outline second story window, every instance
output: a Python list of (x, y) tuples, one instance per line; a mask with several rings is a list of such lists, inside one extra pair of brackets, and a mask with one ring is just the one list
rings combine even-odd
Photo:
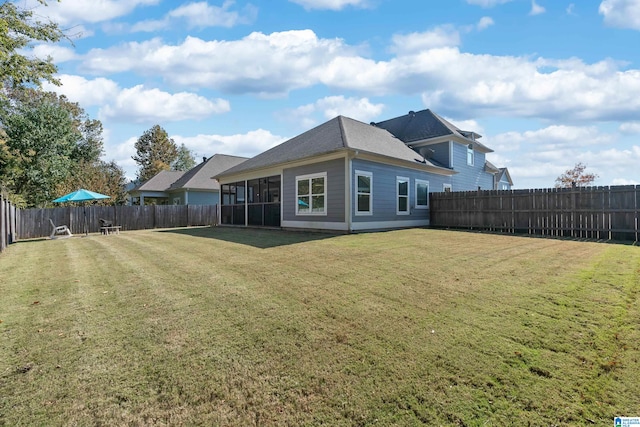
[(469, 144), (467, 147), (467, 163), (469, 166), (473, 166), (474, 164), (474, 157), (473, 144)]

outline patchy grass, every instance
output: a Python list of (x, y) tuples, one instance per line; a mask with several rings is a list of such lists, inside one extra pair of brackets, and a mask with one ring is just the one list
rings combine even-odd
[(639, 416), (640, 346), (638, 297), (640, 290), (640, 251), (638, 247), (421, 229), (339, 236), (260, 230), (202, 228), (181, 230), (124, 232), (119, 235), (22, 242), (12, 246), (0, 258), (0, 425), (361, 425), (612, 425), (614, 415)]

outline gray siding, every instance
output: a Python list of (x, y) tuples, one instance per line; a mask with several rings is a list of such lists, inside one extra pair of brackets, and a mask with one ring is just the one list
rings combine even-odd
[[(352, 205), (352, 222), (402, 221), (429, 218), (429, 209), (415, 209), (415, 183), (416, 179), (424, 180), (429, 182), (429, 192), (441, 192), (444, 183), (450, 183), (450, 177), (378, 163), (354, 159), (352, 165), (351, 187), (352, 191), (351, 201)], [(356, 194), (357, 189), (355, 181), (356, 170), (370, 172), (374, 175), (372, 187), (373, 192), (372, 209), (373, 215), (355, 215), (357, 199)], [(399, 176), (410, 178), (409, 190), (410, 215), (397, 215), (396, 184), (396, 179)]]
[[(308, 221), (331, 222), (345, 222), (345, 159), (338, 159), (294, 168), (284, 169), (282, 185), (283, 189), (283, 221)], [(316, 216), (312, 215), (297, 216), (295, 207), (297, 202), (296, 197), (296, 176), (318, 173), (327, 172), (327, 200), (327, 215)]]
[(493, 190), (493, 175), (488, 173), (484, 170), (485, 162), (485, 154), (475, 151), (474, 154), (474, 166), (467, 165), (467, 146), (459, 143), (453, 143), (453, 169), (459, 173), (452, 176), (453, 191), (468, 191), (477, 190), (479, 186), (483, 190)]

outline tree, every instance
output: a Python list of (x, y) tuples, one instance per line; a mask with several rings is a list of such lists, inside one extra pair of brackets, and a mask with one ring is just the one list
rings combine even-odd
[(113, 161), (107, 162), (100, 160), (93, 162), (88, 162), (83, 160), (77, 163), (74, 167), (72, 172), (65, 181), (58, 186), (56, 192), (61, 195), (74, 191), (80, 188), (85, 188), (110, 196), (110, 199), (99, 200), (95, 203), (105, 205), (125, 203), (126, 197), (125, 187), (126, 179), (124, 170)]
[(0, 145), (0, 176), (2, 181), (14, 194), (21, 195), (29, 206), (44, 206), (58, 195), (56, 189), (71, 173), (75, 173), (75, 166), (81, 162), (92, 163), (98, 161), (103, 151), (102, 126), (99, 121), (89, 119), (84, 110), (75, 103), (69, 102), (65, 96), (33, 89), (20, 89), (6, 91), (8, 98), (4, 99), (0, 111), (0, 122), (6, 136)]
[[(5, 90), (23, 87), (40, 86), (42, 79), (57, 85), (61, 84), (54, 76), (57, 69), (50, 56), (45, 59), (34, 57), (28, 57), (22, 53), (36, 42), (58, 42), (65, 36), (56, 23), (43, 23), (33, 18), (33, 11), (19, 7), (14, 2), (4, 1), (0, 6), (0, 74), (4, 90), (0, 94), (0, 98), (5, 96)], [(44, 5), (44, 0), (39, 0)]]
[(187, 171), (193, 168), (196, 164), (195, 158), (192, 151), (187, 148), (183, 142), (178, 149), (177, 159), (172, 163), (172, 170), (179, 171)]
[(170, 138), (165, 130), (158, 125), (154, 125), (151, 129), (145, 131), (141, 137), (135, 142), (136, 154), (132, 158), (140, 167), (137, 174), (138, 179), (142, 181), (148, 180), (162, 170), (170, 170), (172, 165), (178, 157), (178, 149), (174, 140)]
[(579, 161), (573, 168), (566, 171), (556, 179), (555, 188), (567, 188), (587, 186), (597, 179), (599, 175), (592, 173), (585, 173), (586, 167), (588, 167)]

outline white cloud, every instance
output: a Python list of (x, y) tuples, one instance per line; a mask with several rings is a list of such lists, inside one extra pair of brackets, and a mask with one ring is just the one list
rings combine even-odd
[(226, 135), (207, 135), (201, 134), (191, 137), (176, 135), (171, 136), (175, 141), (179, 145), (183, 143), (191, 150), (204, 156), (210, 156), (214, 154), (220, 153), (248, 157), (252, 157), (286, 140), (286, 138), (273, 134), (269, 131), (262, 129), (257, 129), (244, 134)]
[[(269, 34), (255, 33), (236, 41), (207, 41), (191, 36), (178, 45), (166, 45), (159, 39), (128, 43), (106, 49), (93, 49), (84, 57), (83, 67), (101, 75), (118, 72), (132, 71), (152, 77), (160, 76), (170, 83), (191, 88), (202, 87), (230, 93), (249, 93), (272, 96), (285, 94), (293, 90), (322, 84), (333, 90), (362, 92), (369, 96), (422, 94), (424, 104), (443, 114), (453, 116), (503, 115), (513, 117), (539, 117), (565, 121), (604, 120), (631, 121), (640, 116), (640, 69), (623, 69), (624, 65), (608, 60), (587, 64), (577, 58), (558, 60), (539, 58), (464, 53), (457, 46), (429, 47), (433, 43), (455, 44), (456, 38), (440, 28), (431, 31), (395, 37), (390, 48), (397, 54), (388, 60), (377, 61), (361, 55), (358, 48), (346, 44), (341, 39), (320, 39), (311, 30), (289, 31)], [(225, 61), (212, 61), (222, 57)]]
[(640, 146), (631, 146), (623, 148), (624, 144), (620, 140), (620, 135), (602, 132), (596, 126), (576, 126), (554, 125), (539, 129), (520, 132), (507, 132), (488, 137), (486, 143), (497, 152), (486, 155), (488, 159), (498, 166), (507, 166), (517, 188), (548, 188), (554, 185), (556, 177), (580, 162), (587, 164), (587, 171), (600, 175), (595, 185), (620, 185), (626, 181), (632, 183), (637, 176), (637, 166), (640, 162)]
[(46, 16), (53, 21), (65, 26), (82, 22), (93, 23), (108, 21), (112, 19), (127, 15), (138, 7), (143, 6), (149, 6), (158, 4), (161, 0), (79, 0), (55, 2), (53, 1), (47, 2), (47, 6), (42, 5), (34, 0), (27, 0), (27, 8), (35, 8), (37, 15)]
[(599, 13), (604, 16), (604, 22), (608, 25), (616, 27), (640, 30), (640, 0), (603, 0), (599, 7)]
[(208, 99), (193, 93), (181, 92), (172, 94), (155, 88), (145, 88), (141, 85), (123, 89), (114, 81), (103, 78), (88, 80), (80, 76), (60, 75), (62, 86), (58, 87), (47, 83), (43, 85), (44, 90), (53, 91), (65, 95), (70, 101), (79, 103), (83, 108), (99, 106), (99, 119), (117, 119), (124, 122), (165, 122), (187, 120), (200, 120), (215, 114), (220, 114), (230, 111), (229, 101), (222, 99)]
[(374, 104), (370, 102), (368, 98), (346, 98), (343, 96), (331, 96), (320, 99), (313, 103), (304, 105), (292, 110), (288, 110), (278, 115), (281, 119), (294, 122), (300, 125), (301, 128), (307, 129), (316, 125), (321, 121), (325, 121), (341, 115), (367, 123), (378, 117), (382, 112), (384, 108), (384, 104)]
[(477, 5), (485, 8), (489, 8), (493, 7), (497, 5), (504, 4), (509, 2), (513, 0), (466, 0), (468, 4)]
[(624, 134), (640, 134), (640, 122), (628, 122), (621, 124), (619, 127), (620, 132)]
[(572, 3), (571, 4), (570, 3), (566, 9), (566, 13), (569, 15), (575, 15), (575, 5), (576, 4)]
[(191, 93), (183, 92), (171, 94), (157, 89), (145, 89), (141, 84), (132, 88), (124, 89), (109, 103), (102, 108), (100, 115), (106, 118), (116, 118), (123, 121), (148, 122), (163, 122), (187, 120), (191, 119), (198, 120), (208, 117), (213, 114), (218, 114), (230, 111), (229, 101), (220, 99), (210, 100), (204, 97)]
[(298, 4), (302, 6), (308, 10), (316, 9), (327, 10), (340, 10), (348, 6), (351, 6), (363, 8), (369, 7), (369, 0), (289, 0), (292, 2)]
[(36, 57), (44, 59), (50, 56), (53, 60), (54, 63), (58, 64), (69, 61), (73, 60), (78, 59), (78, 56), (73, 49), (68, 48), (57, 45), (41, 44), (34, 47), (33, 53)]
[(63, 74), (58, 77), (63, 86), (58, 87), (47, 83), (43, 84), (43, 88), (48, 91), (53, 91), (66, 96), (71, 102), (77, 102), (80, 106), (84, 108), (103, 105), (118, 94), (120, 90), (117, 83), (111, 80), (102, 77), (91, 80), (88, 80), (83, 77), (79, 76)]
[(133, 25), (131, 29), (132, 32), (152, 32), (173, 27), (184, 22), (187, 28), (202, 28), (218, 26), (228, 28), (240, 24), (249, 24), (255, 21), (257, 14), (257, 8), (251, 5), (245, 6), (241, 12), (229, 10), (234, 3), (233, 1), (225, 1), (221, 7), (209, 5), (207, 2), (195, 2), (182, 5), (177, 8), (170, 11), (163, 19), (157, 20), (153, 20), (141, 21)]
[(392, 38), (392, 46), (390, 49), (392, 52), (404, 54), (418, 52), (438, 47), (457, 46), (460, 44), (460, 35), (458, 31), (450, 25), (445, 25), (434, 28), (433, 30), (418, 33), (416, 32), (405, 35), (396, 34)]
[(529, 15), (533, 16), (545, 13), (546, 9), (535, 2), (535, 0), (532, 0), (531, 5), (531, 11), (530, 9)]
[(478, 31), (482, 31), (495, 24), (494, 20), (490, 17), (486, 16), (484, 16), (478, 22), (476, 27)]
[[(322, 71), (322, 66), (337, 55), (353, 56), (355, 49), (348, 46), (338, 39), (320, 39), (310, 30), (273, 33), (269, 35), (253, 33), (237, 41), (206, 41), (196, 37), (187, 37), (183, 43), (178, 45), (165, 45), (157, 38), (142, 42), (131, 42), (107, 49), (93, 49), (86, 56), (84, 67), (98, 74), (121, 72), (132, 70), (144, 75), (161, 76), (171, 83), (189, 86), (207, 87), (233, 93), (283, 94), (295, 88), (307, 87), (319, 83), (317, 73)], [(223, 61), (211, 60), (224, 57)]]

